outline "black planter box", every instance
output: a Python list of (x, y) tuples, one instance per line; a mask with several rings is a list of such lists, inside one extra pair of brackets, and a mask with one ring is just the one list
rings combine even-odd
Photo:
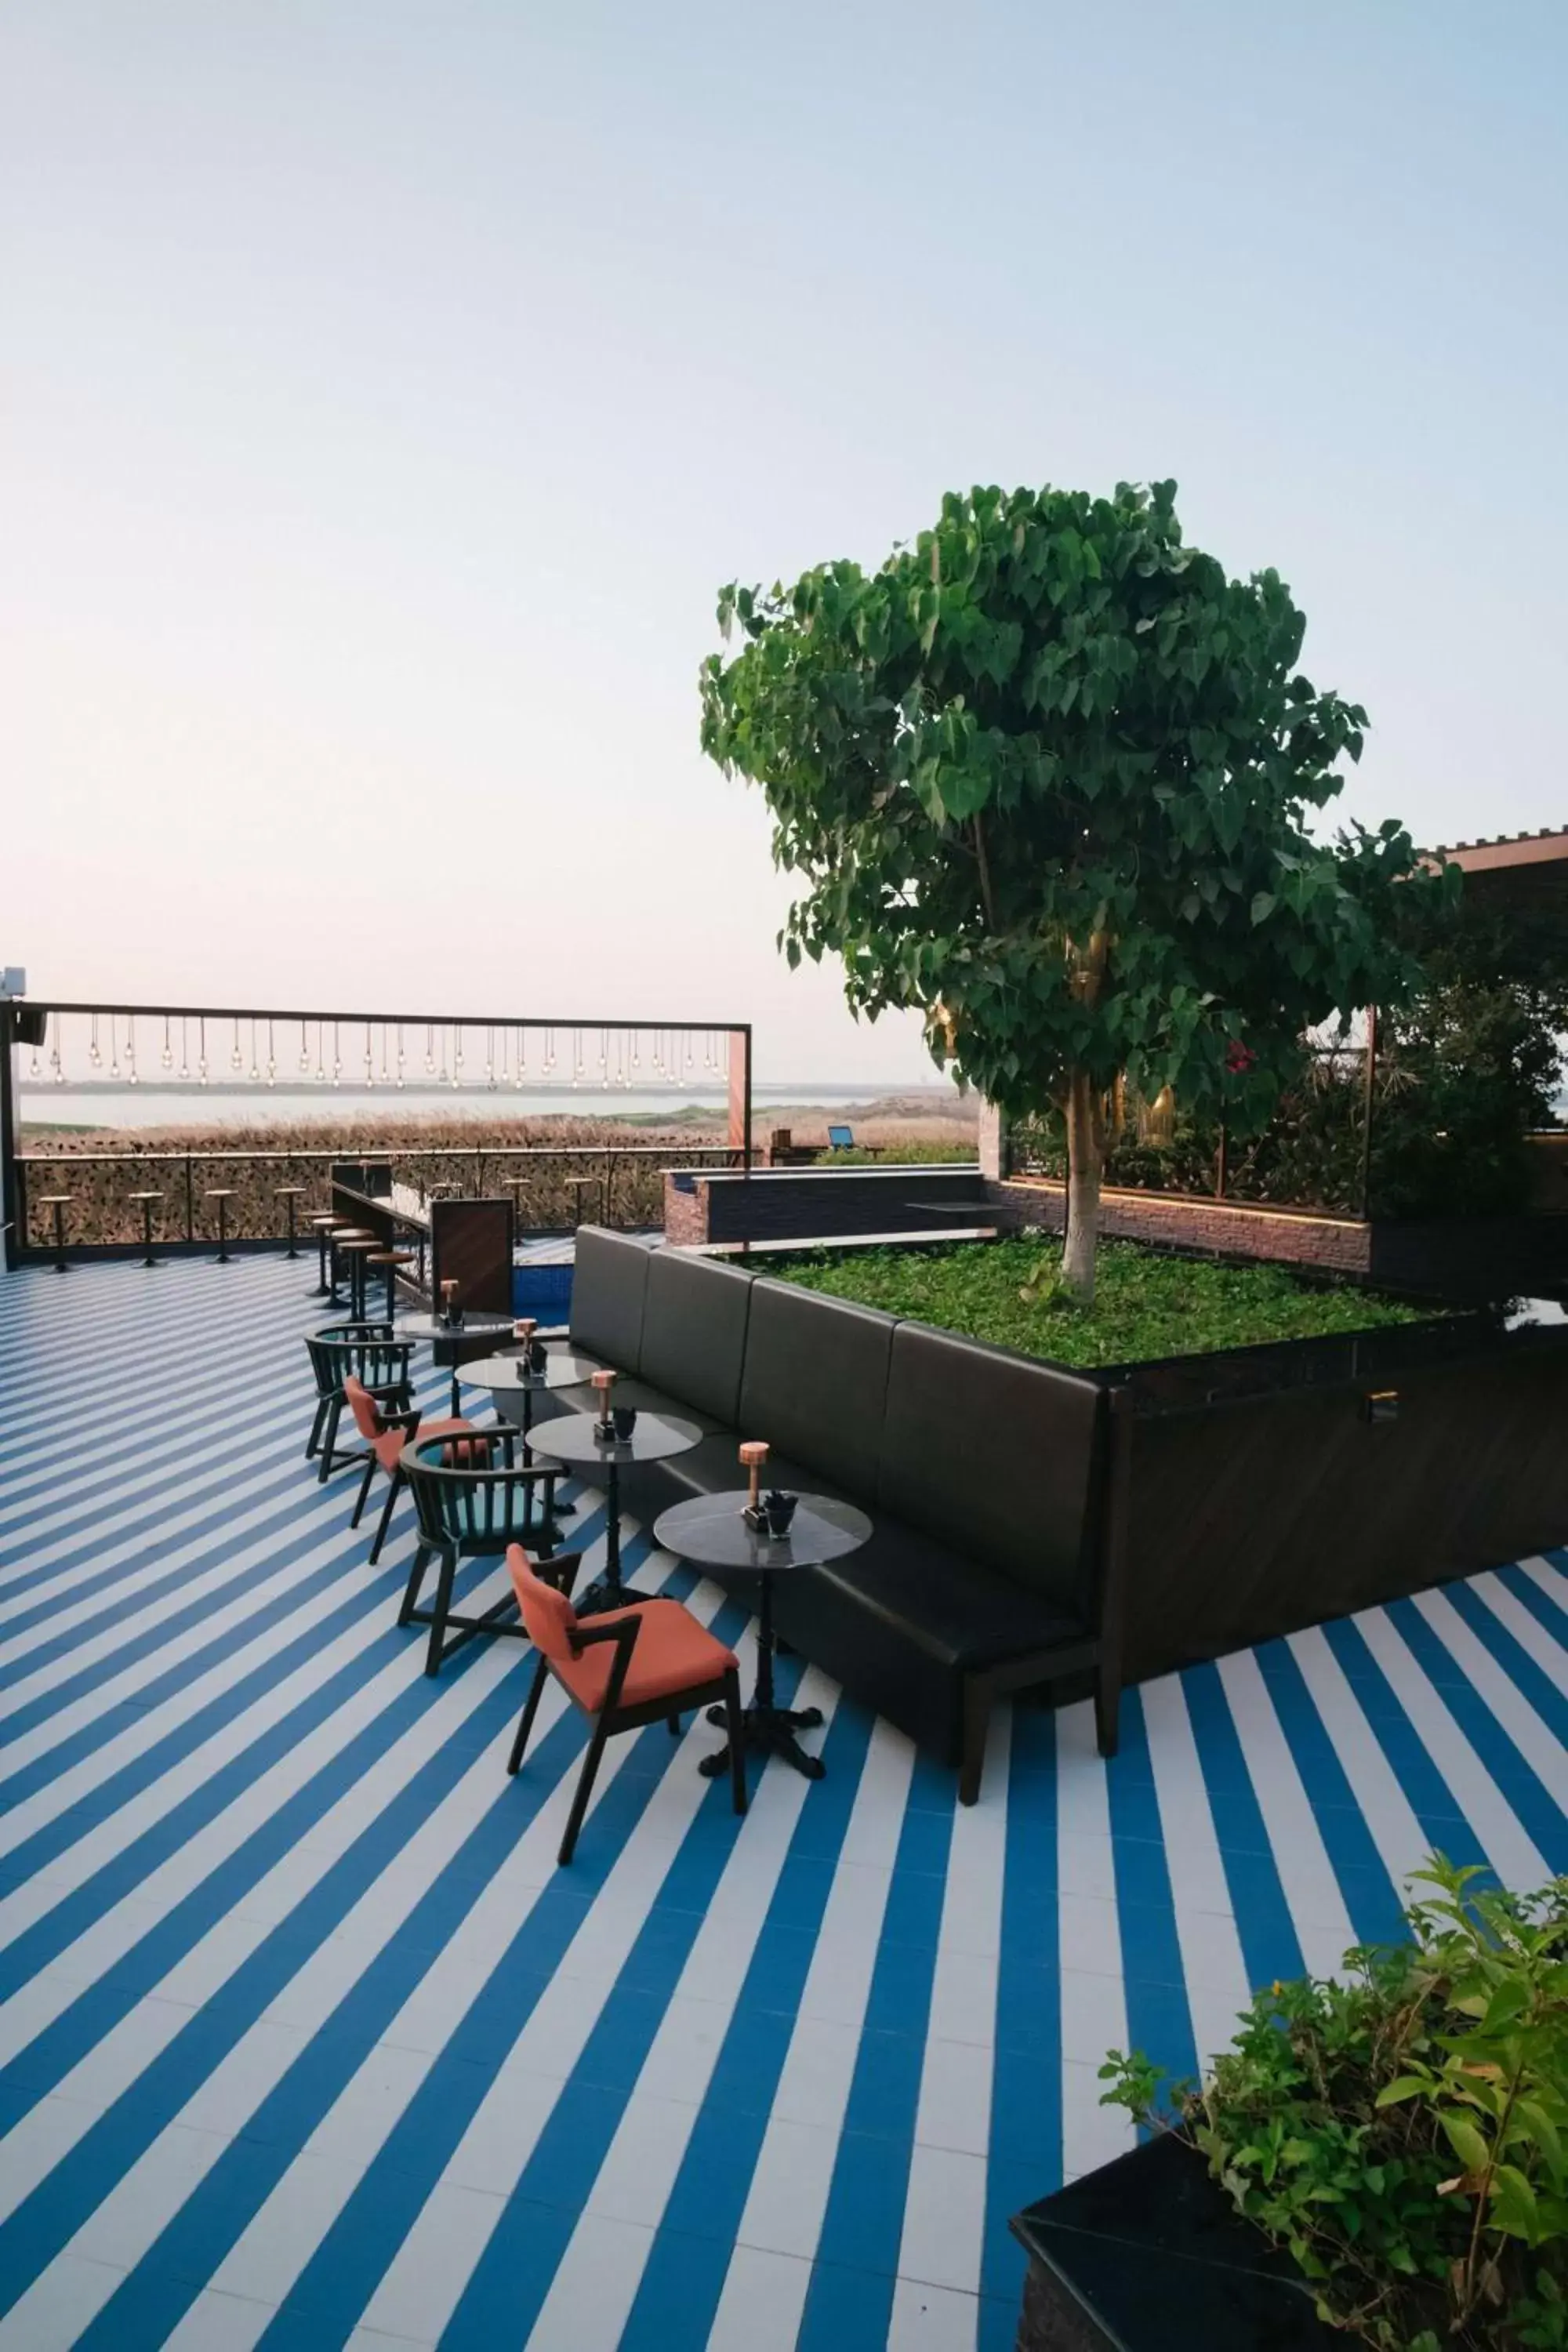
[(1168, 2134), (1133, 2150), (1015, 2216), (1010, 2226), (1030, 2258), (1016, 2352), (1345, 2352), (1347, 2336), (1317, 2319), (1312, 2292), (1292, 2262), (1237, 2212), (1196, 2151)]

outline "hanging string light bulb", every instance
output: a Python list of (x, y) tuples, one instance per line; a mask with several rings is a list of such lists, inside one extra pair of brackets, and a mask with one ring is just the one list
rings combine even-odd
[(187, 1026), (185, 1017), (181, 1015), (181, 1034), (180, 1065), (178, 1075), (180, 1081), (188, 1081), (190, 1076), (188, 1058)]
[(455, 1024), (453, 1030), (454, 1051), (453, 1061), (453, 1087), (458, 1087), (461, 1083), (461, 1075), (464, 1059), (463, 1045), (463, 1032), (461, 1026)]
[(299, 1069), (301, 1076), (308, 1076), (310, 1072), (310, 1059), (307, 1024), (301, 1019), (300, 1027), (300, 1048), (299, 1059)]
[(381, 1080), (384, 1086), (389, 1082), (390, 1075), (388, 1064), (388, 1039), (385, 1025), (383, 1024), (380, 1031), (381, 1047)]
[(486, 1033), (485, 1080), (488, 1087), (493, 1088), (496, 1083), (495, 1067), (495, 1034), (493, 1026), (489, 1026)]
[[(445, 1087), (448, 1083), (447, 1034), (442, 1030), (439, 1082)], [(435, 1067), (434, 1056), (429, 1056), (427, 1060), (427, 1066), (433, 1071)]]
[(631, 1066), (634, 1070), (640, 1066), (640, 1032), (632, 1032), (630, 1037), (630, 1055)]
[(28, 1073), (30, 1081), (36, 1084), (41, 1080), (41, 1070), (37, 1042), (32, 1046)]
[(172, 1045), (172, 1024), (171, 1016), (165, 1014), (164, 1039), (160, 1059), (162, 1068), (165, 1071), (173, 1070), (174, 1059)]
[(341, 1045), (341, 1027), (339, 1022), (333, 1021), (333, 1058), (331, 1069), (331, 1077), (334, 1087), (340, 1083), (342, 1073)]
[(526, 1030), (520, 1025), (515, 1034), (514, 1049), (514, 1087), (520, 1090), (523, 1086), (526, 1063)]
[(427, 1037), (425, 1065), (426, 1076), (435, 1076), (437, 1067), (434, 1048), (434, 1027), (427, 1025)]
[(111, 1079), (118, 1080), (121, 1075), (119, 1056), (118, 1035), (112, 1013), (110, 1016), (110, 1075)]
[(543, 1061), (543, 1073), (547, 1076), (553, 1073), (556, 1066), (556, 1058), (553, 1030), (547, 1028), (545, 1034), (545, 1046)]
[(133, 1017), (128, 1015), (125, 1053), (128, 1068), (127, 1073), (129, 1084), (133, 1087), (139, 1083), (139, 1076), (136, 1065), (136, 1041)]
[(253, 1015), (250, 1022), (250, 1057), (248, 1070), (248, 1081), (253, 1084), (258, 1083), (260, 1075), (258, 1066), (257, 1021)]
[(270, 1087), (276, 1084), (276, 1060), (274, 1025), (272, 1019), (269, 1015), (268, 1023), (268, 1036), (267, 1083)]
[(58, 1087), (65, 1084), (65, 1075), (62, 1063), (61, 1040), (63, 1030), (63, 1020), (57, 1014), (54, 1026), (54, 1043), (49, 1055), (52, 1081)]
[(374, 1088), (374, 1083), (372, 1031), (370, 1022), (365, 1023), (364, 1042), (364, 1062), (365, 1082), (367, 1088)]
[(96, 1013), (91, 1015), (90, 1030), (89, 1062), (95, 1071), (101, 1066), (101, 1055), (99, 1040), (99, 1017)]
[(231, 1069), (237, 1074), (243, 1069), (243, 1063), (240, 1040), (240, 1023), (237, 1015), (234, 1022), (234, 1030), (230, 1063)]
[(396, 1030), (396, 1086), (401, 1089), (405, 1085), (405, 1047), (402, 1024), (398, 1024)]
[(325, 1082), (324, 1055), (324, 1024), (318, 1020), (318, 1030), (316, 1045), (315, 1080), (320, 1083)]
[(205, 1016), (198, 1016), (198, 1072), (199, 1083), (205, 1087), (208, 1083), (208, 1064), (205, 1046)]

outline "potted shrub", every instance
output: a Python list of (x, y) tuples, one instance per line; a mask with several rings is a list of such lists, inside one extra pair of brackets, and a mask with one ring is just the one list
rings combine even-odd
[(1021, 2348), (1110, 2347), (1302, 2347), (1350, 2336), (1384, 2352), (1556, 2352), (1568, 2348), (1568, 1879), (1527, 1898), (1479, 1886), (1479, 1874), (1435, 1859), (1417, 1877), (1434, 1891), (1408, 1909), (1409, 1942), (1348, 1953), (1343, 1979), (1277, 1984), (1259, 1993), (1206, 2085), (1172, 2085), (1138, 2053), (1110, 2056), (1106, 2097), (1153, 2130), (1152, 2141), (1017, 2217), (1014, 2226), (1032, 2257)]

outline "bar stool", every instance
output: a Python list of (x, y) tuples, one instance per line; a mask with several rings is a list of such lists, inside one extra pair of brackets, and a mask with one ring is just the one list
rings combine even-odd
[(397, 1268), (415, 1265), (415, 1257), (413, 1252), (404, 1252), (394, 1249), (380, 1249), (368, 1254), (364, 1262), (367, 1267), (384, 1267), (386, 1288), (385, 1306), (385, 1320), (392, 1322), (395, 1314)]
[(574, 1191), (576, 1196), (574, 1224), (581, 1227), (583, 1220), (583, 1195), (585, 1189), (592, 1187), (599, 1188), (601, 1195), (600, 1217), (603, 1222), (603, 1178), (595, 1174), (579, 1176), (568, 1176), (565, 1180), (566, 1184)]
[(308, 1222), (314, 1231), (319, 1255), (319, 1281), (317, 1288), (308, 1295), (325, 1298), (332, 1295), (328, 1268), (328, 1252), (330, 1234), (338, 1222), (334, 1212), (319, 1212), (312, 1214)]
[(349, 1266), (351, 1315), (355, 1321), (363, 1321), (366, 1316), (366, 1286), (367, 1259), (378, 1253), (379, 1245), (374, 1235), (364, 1235), (345, 1239), (339, 1237), (337, 1246), (348, 1259)]
[(355, 1227), (341, 1218), (335, 1218), (328, 1236), (329, 1291), (331, 1301), (336, 1307), (345, 1304), (340, 1295), (340, 1284), (344, 1279), (343, 1250), (350, 1241), (372, 1241), (375, 1238), (365, 1229)]
[(226, 1226), (227, 1202), (234, 1195), (234, 1188), (206, 1188), (204, 1197), (217, 1202), (218, 1227), (218, 1252), (216, 1263), (222, 1265), (230, 1262), (226, 1247), (227, 1233)]
[(153, 1255), (153, 1205), (162, 1201), (163, 1195), (161, 1191), (140, 1191), (132, 1193), (129, 1198), (132, 1202), (140, 1205), (142, 1216), (144, 1254), (142, 1265), (150, 1268), (158, 1263)]
[(69, 1270), (67, 1258), (64, 1223), (64, 1212), (72, 1203), (74, 1196), (67, 1194), (40, 1195), (35, 1204), (40, 1208), (51, 1208), (54, 1213), (54, 1240), (56, 1254), (56, 1271), (61, 1273)]
[(284, 1255), (289, 1259), (297, 1259), (299, 1252), (296, 1245), (295, 1204), (297, 1199), (303, 1196), (306, 1187), (300, 1185), (287, 1185), (274, 1188), (274, 1197), (286, 1202), (287, 1225), (287, 1246)]

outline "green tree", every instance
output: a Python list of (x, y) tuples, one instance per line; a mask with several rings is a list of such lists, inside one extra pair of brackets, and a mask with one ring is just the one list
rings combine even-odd
[(744, 641), (734, 658), (713, 655), (702, 669), (702, 746), (726, 768), (761, 784), (774, 819), (774, 859), (804, 882), (780, 939), (792, 962), (837, 952), (855, 1013), (921, 1008), (934, 1057), (1016, 1118), (1062, 1108), (1070, 1162), (1064, 1281), (1091, 1298), (1110, 1089), (1123, 1074), (1152, 1097), (1169, 1084), (1184, 1104), (1222, 1099), (1238, 1128), (1261, 1122), (1305, 1027), (1338, 1008), (1397, 996), (1412, 976), (1389, 919), (1391, 892), (1416, 866), (1411, 839), (1396, 823), (1315, 843), (1306, 822), (1341, 789), (1340, 760), (1360, 756), (1364, 713), (1298, 673), (1304, 622), (1274, 571), (1236, 583), (1215, 560), (1183, 545), (1172, 482), (1101, 497), (1048, 488), (949, 494), (937, 524), (869, 573), (847, 560), (816, 567), (787, 589), (726, 588), (718, 613), (726, 641), (737, 623)]

